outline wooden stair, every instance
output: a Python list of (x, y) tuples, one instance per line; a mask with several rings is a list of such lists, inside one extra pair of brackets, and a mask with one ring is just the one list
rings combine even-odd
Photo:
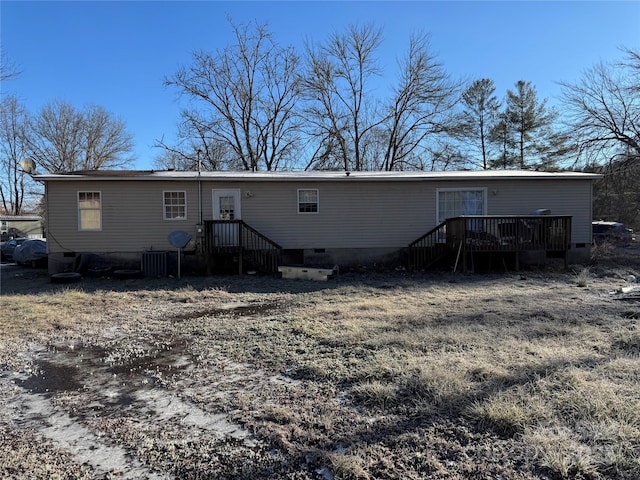
[(447, 258), (451, 249), (447, 246), (446, 237), (446, 228), (447, 222), (443, 222), (438, 225), (408, 245), (408, 264), (409, 270), (416, 271), (430, 268)]
[(281, 246), (241, 220), (215, 220), (204, 222), (205, 241), (204, 246), (205, 252), (210, 255), (232, 255), (238, 259), (238, 271), (241, 275), (245, 270), (253, 270), (269, 274), (277, 274), (282, 252)]

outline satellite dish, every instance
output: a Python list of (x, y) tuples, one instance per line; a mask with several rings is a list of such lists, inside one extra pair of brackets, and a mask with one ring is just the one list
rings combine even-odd
[(178, 279), (182, 278), (181, 277), (181, 269), (180, 264), (181, 250), (188, 245), (192, 238), (190, 234), (184, 231), (172, 231), (168, 236), (168, 240), (171, 244), (173, 246), (179, 250), (177, 255), (178, 273)]
[(30, 174), (34, 173), (36, 169), (36, 164), (34, 160), (30, 158), (26, 157), (28, 158), (25, 158), (20, 161), (20, 165), (22, 169), (25, 173)]
[(188, 245), (192, 238), (190, 234), (184, 231), (172, 231), (168, 236), (168, 240), (174, 248), (183, 249)]

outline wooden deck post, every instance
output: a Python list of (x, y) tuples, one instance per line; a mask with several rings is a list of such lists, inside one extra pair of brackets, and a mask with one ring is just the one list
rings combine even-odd
[(467, 273), (468, 266), (467, 265), (467, 249), (466, 245), (461, 242), (462, 246), (463, 266), (463, 273)]
[(238, 221), (240, 222), (236, 224), (238, 231), (238, 266), (239, 270), (238, 274), (241, 276), (243, 273), (243, 254), (244, 250), (243, 245), (243, 234), (242, 221)]

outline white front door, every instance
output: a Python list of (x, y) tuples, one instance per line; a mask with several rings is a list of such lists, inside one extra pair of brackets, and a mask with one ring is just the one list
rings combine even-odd
[[(233, 221), (241, 219), (240, 189), (212, 189), (213, 199), (213, 220)], [(239, 239), (238, 232), (239, 224), (234, 222), (215, 224), (216, 244), (220, 246), (237, 246)]]

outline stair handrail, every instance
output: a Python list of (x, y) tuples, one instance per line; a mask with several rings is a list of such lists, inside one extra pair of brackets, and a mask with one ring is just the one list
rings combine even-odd
[[(408, 245), (408, 266), (410, 270), (422, 269), (438, 261), (446, 251), (446, 233), (447, 220), (439, 224), (417, 239), (412, 242)], [(421, 247), (427, 247), (429, 251), (421, 250)], [(441, 234), (445, 233), (443, 243)]]
[(409, 248), (411, 248), (417, 246), (417, 245), (428, 237), (436, 233), (440, 230), (446, 227), (447, 221), (445, 220), (436, 226), (420, 237), (409, 244)]
[[(273, 250), (282, 250), (282, 247), (277, 243), (243, 221), (241, 219), (239, 222), (242, 227), (247, 230), (252, 234), (258, 237), (270, 246)], [(246, 238), (243, 234), (243, 239)]]

